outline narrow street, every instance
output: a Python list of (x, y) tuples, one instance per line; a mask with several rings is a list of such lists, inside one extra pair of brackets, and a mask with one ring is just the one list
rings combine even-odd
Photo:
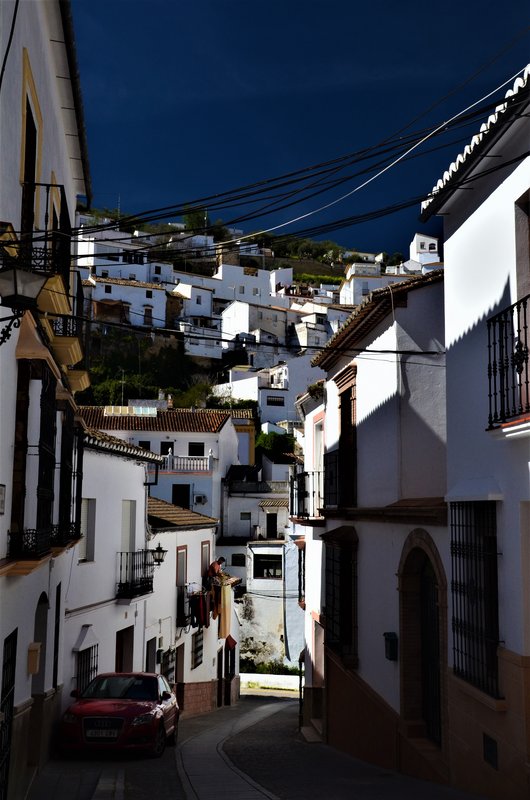
[(142, 800), (178, 798), (185, 800), (205, 800), (228, 797), (244, 800), (258, 800), (264, 797), (281, 800), (305, 800), (325, 797), (329, 800), (445, 800), (477, 800), (477, 796), (445, 787), (419, 781), (359, 762), (319, 742), (308, 743), (298, 730), (298, 702), (294, 699), (273, 696), (247, 695), (235, 706), (222, 708), (218, 712), (181, 720), (178, 747), (166, 749), (161, 759), (155, 760), (148, 757), (57, 759), (47, 765), (32, 788), (28, 800)]

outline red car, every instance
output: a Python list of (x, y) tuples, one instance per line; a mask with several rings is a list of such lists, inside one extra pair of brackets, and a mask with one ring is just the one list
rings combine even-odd
[(167, 743), (174, 744), (177, 737), (179, 709), (175, 695), (164, 676), (152, 673), (108, 673), (97, 676), (82, 692), (74, 691), (71, 695), (77, 699), (63, 714), (60, 730), (60, 742), (64, 751), (89, 751), (93, 749), (147, 750), (155, 757), (161, 756)]

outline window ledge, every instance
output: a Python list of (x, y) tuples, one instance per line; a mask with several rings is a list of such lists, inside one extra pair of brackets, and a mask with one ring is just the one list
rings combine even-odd
[(508, 704), (505, 698), (495, 698), (485, 693), (479, 689), (454, 675), (450, 676), (456, 688), (463, 693), (490, 709), (497, 712), (506, 712), (508, 709)]

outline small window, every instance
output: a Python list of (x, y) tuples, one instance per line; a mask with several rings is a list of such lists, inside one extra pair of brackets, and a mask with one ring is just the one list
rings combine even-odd
[(140, 440), (138, 443), (138, 447), (142, 448), (143, 450), (150, 451), (151, 449), (151, 445), (150, 441), (146, 440)]
[(112, 290), (112, 287), (108, 285), (105, 285), (104, 289), (106, 294), (111, 294)]
[(147, 326), (151, 326), (153, 322), (153, 317), (152, 308), (148, 307), (144, 308), (144, 320), (143, 324)]
[(284, 397), (272, 396), (268, 396), (266, 400), (267, 407), (268, 406), (282, 406), (282, 408), (285, 404), (285, 399)]
[(254, 287), (252, 291), (253, 295), (259, 295), (259, 288), (255, 287)]
[(198, 305), (202, 305), (202, 296), (198, 295), (196, 297), (196, 304)]
[(231, 557), (231, 566), (238, 567), (246, 567), (246, 558), (244, 553), (233, 553)]
[(250, 521), (251, 519), (251, 512), (243, 511), (241, 512), (240, 513), (240, 520), (246, 520)]
[(429, 251), (436, 251), (437, 245), (436, 247), (436, 243), (430, 243), (429, 246)]
[(188, 456), (204, 456), (204, 442), (188, 442)]
[(152, 299), (153, 295), (153, 294), (152, 290), (146, 290), (146, 298), (148, 299)]
[(422, 241), (420, 243), (420, 249), (423, 250), (425, 249), (425, 243), (426, 242)]
[(244, 294), (245, 293), (245, 289), (244, 285), (240, 285), (239, 288), (239, 292), (240, 294)]
[(159, 266), (155, 266), (154, 269), (154, 274), (156, 275), (160, 275), (161, 273), (161, 267)]
[(203, 634), (202, 630), (192, 635), (192, 643), (191, 664), (191, 668), (193, 669), (199, 666), (203, 661)]
[(171, 441), (167, 441), (165, 442), (161, 442), (160, 445), (160, 455), (165, 456), (174, 454), (173, 453), (173, 442)]
[(109, 274), (108, 270), (102, 270), (101, 275), (102, 278), (108, 278), (109, 276)]

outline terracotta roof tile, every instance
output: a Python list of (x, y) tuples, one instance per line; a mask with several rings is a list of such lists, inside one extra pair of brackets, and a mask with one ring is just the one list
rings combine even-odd
[(135, 445), (130, 444), (122, 439), (92, 428), (88, 428), (84, 434), (84, 439), (85, 447), (114, 453), (137, 459), (163, 464), (163, 457), (159, 455), (146, 450)]
[(153, 529), (171, 527), (187, 529), (192, 528), (200, 528), (211, 527), (217, 524), (219, 520), (198, 513), (188, 509), (177, 506), (157, 498), (148, 497), (148, 513), (149, 523)]
[(156, 416), (140, 415), (105, 415), (105, 408), (101, 406), (80, 406), (78, 412), (88, 427), (100, 430), (109, 431), (169, 432), (194, 433), (218, 433), (231, 417), (230, 411), (217, 409), (173, 409), (165, 410), (157, 409)]

